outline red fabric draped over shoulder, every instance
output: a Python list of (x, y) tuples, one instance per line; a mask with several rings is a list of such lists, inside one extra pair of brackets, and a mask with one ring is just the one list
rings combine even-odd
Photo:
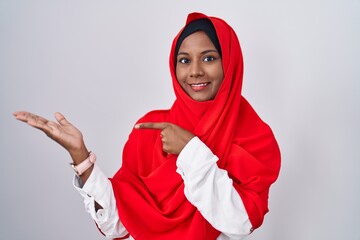
[[(277, 143), (271, 130), (259, 117), (241, 94), (243, 71), (243, 60), (240, 46), (237, 36), (231, 27), (221, 19), (204, 15), (200, 13), (193, 13), (188, 16), (187, 24), (196, 19), (203, 18), (210, 19), (214, 26), (221, 46), (224, 77), (222, 84), (214, 100), (203, 102), (194, 101), (183, 91), (176, 78), (175, 73), (174, 55), (176, 42), (181, 32), (176, 36), (173, 42), (170, 55), (170, 68), (176, 99), (170, 110), (152, 111), (137, 122), (170, 122), (190, 131), (200, 138), (220, 159), (217, 163), (220, 168), (227, 170), (235, 188), (243, 201), (253, 227), (257, 228), (262, 224), (264, 216), (268, 210), (268, 195), (270, 186), (277, 178), (280, 167), (280, 153)], [(138, 240), (164, 239), (216, 239), (220, 232), (212, 227), (186, 198), (184, 194), (184, 184), (180, 175), (176, 173), (176, 165), (177, 155), (163, 154), (159, 130), (132, 130), (123, 152), (123, 165), (111, 180), (121, 221), (133, 237)]]

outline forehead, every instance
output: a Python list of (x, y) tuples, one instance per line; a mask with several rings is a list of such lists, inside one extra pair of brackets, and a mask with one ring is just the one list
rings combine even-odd
[(181, 51), (200, 50), (198, 51), (209, 50), (216, 50), (215, 46), (214, 45), (210, 39), (204, 31), (198, 31), (196, 32), (195, 32), (186, 37), (181, 44), (179, 50), (179, 54)]

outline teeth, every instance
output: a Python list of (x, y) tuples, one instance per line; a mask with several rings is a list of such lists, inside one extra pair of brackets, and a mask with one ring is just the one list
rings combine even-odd
[(200, 83), (198, 84), (191, 84), (191, 86), (200, 87), (201, 86), (205, 86), (209, 83)]

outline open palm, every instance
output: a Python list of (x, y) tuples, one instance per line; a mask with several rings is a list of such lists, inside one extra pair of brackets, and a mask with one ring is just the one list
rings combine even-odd
[(66, 120), (64, 116), (60, 113), (55, 113), (55, 117), (58, 122), (51, 121), (47, 119), (29, 112), (24, 111), (14, 112), (14, 115), (17, 119), (26, 123), (31, 126), (40, 130), (46, 134), (49, 137), (69, 151), (70, 154), (76, 153), (76, 152), (81, 150), (84, 146), (83, 138), (82, 134), (76, 127)]

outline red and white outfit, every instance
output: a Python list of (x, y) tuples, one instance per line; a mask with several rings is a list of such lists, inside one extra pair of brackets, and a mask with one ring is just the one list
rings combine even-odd
[[(221, 46), (224, 80), (214, 100), (199, 102), (192, 100), (182, 89), (175, 77), (174, 51), (180, 32), (174, 39), (170, 56), (170, 68), (176, 99), (170, 110), (151, 111), (137, 122), (170, 122), (190, 131), (196, 136), (185, 147), (179, 155), (164, 154), (159, 130), (133, 130), (124, 148), (122, 166), (113, 178), (107, 179), (96, 164), (91, 175), (84, 186), (75, 181), (80, 193), (84, 196), (86, 207), (104, 234), (111, 238), (119, 238), (129, 235), (136, 240), (201, 239), (242, 239), (262, 224), (264, 216), (268, 211), (268, 195), (270, 186), (277, 178), (280, 167), (280, 152), (272, 131), (259, 117), (241, 94), (243, 71), (243, 63), (241, 51), (237, 36), (231, 27), (221, 19), (204, 15), (198, 12), (188, 15), (187, 23), (200, 18), (208, 18), (214, 26)], [(95, 213), (94, 200), (104, 208)]]
[[(178, 157), (177, 164), (178, 165), (177, 172), (182, 175), (185, 183), (185, 194), (191, 203), (199, 209), (208, 221), (223, 232), (217, 239), (219, 240), (242, 239), (250, 233), (252, 227), (241, 199), (232, 185), (232, 180), (228, 177), (227, 172), (217, 167), (216, 163), (218, 159), (196, 136), (187, 145)], [(84, 187), (79, 177), (75, 177), (74, 184), (77, 189), (83, 197), (86, 209), (91, 215), (103, 233), (110, 238), (119, 238), (129, 234), (119, 219), (112, 188), (110, 181), (103, 173), (96, 164), (91, 174)], [(104, 208), (95, 213), (94, 201), (97, 201)], [(196, 161), (186, 161), (195, 157)]]

